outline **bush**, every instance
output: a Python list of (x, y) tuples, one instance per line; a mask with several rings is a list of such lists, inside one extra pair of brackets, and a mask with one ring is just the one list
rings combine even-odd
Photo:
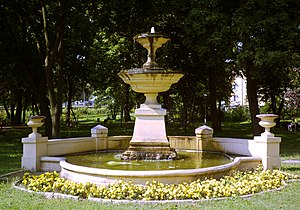
[(224, 117), (224, 121), (231, 122), (242, 122), (250, 120), (250, 115), (248, 107), (242, 106), (238, 106), (234, 108), (230, 108), (225, 112)]
[(48, 172), (37, 176), (26, 173), (23, 178), (22, 183), (29, 190), (45, 192), (56, 192), (78, 196), (83, 198), (92, 197), (107, 199), (152, 200), (172, 200), (195, 199), (195, 200), (222, 197), (229, 197), (253, 194), (260, 192), (278, 188), (284, 185), (286, 180), (299, 177), (276, 170), (272, 171), (263, 171), (260, 167), (254, 171), (238, 172), (230, 176), (225, 176), (219, 180), (211, 179), (200, 180), (189, 182), (184, 182), (180, 184), (165, 184), (155, 181), (149, 181), (144, 184), (146, 186), (136, 185), (130, 181), (128, 182), (122, 181), (106, 186), (99, 186), (89, 183), (78, 183), (59, 177), (59, 174), (55, 172)]

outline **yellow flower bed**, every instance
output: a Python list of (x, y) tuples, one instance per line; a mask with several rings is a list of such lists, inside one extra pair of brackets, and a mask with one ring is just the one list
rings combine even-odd
[(28, 173), (25, 173), (22, 180), (22, 184), (29, 190), (44, 192), (55, 192), (77, 196), (84, 198), (91, 197), (107, 199), (149, 200), (172, 200), (195, 199), (193, 200), (247, 195), (278, 188), (284, 185), (286, 179), (300, 178), (277, 170), (272, 171), (263, 171), (259, 167), (256, 171), (237, 172), (229, 176), (225, 176), (219, 180), (213, 179), (198, 180), (189, 183), (185, 182), (178, 184), (165, 184), (155, 181), (149, 181), (145, 183), (145, 186), (136, 185), (131, 182), (120, 181), (114, 184), (107, 186), (100, 186), (89, 183), (82, 184), (61, 178), (57, 172), (49, 172), (39, 175), (32, 175)]

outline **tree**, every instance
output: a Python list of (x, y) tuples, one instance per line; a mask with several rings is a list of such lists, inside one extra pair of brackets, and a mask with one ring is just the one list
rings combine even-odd
[[(259, 113), (258, 96), (259, 86), (263, 87), (265, 91), (273, 95), (271, 100), (275, 103), (274, 96), (284, 91), (288, 74), (273, 75), (265, 74), (266, 70), (279, 72), (287, 70), (292, 64), (290, 56), (294, 50), (292, 46), (299, 34), (299, 23), (298, 19), (300, 6), (298, 2), (288, 0), (274, 1), (264, 1), (252, 0), (250, 1), (240, 1), (238, 10), (237, 10), (233, 20), (233, 28), (236, 33), (236, 44), (239, 49), (237, 52), (237, 63), (239, 68), (242, 69), (247, 81), (247, 92), (252, 123), (253, 131), (253, 135), (258, 135), (262, 132), (262, 128), (258, 124), (259, 119), (255, 117)], [(273, 83), (272, 86), (266, 86), (266, 82), (262, 82), (260, 78), (267, 78), (262, 75), (267, 75), (268, 79), (268, 84)], [(265, 90), (272, 89), (273, 93)]]
[[(199, 61), (195, 63), (203, 69), (198, 69), (195, 73), (200, 74), (207, 79), (206, 87), (208, 88), (210, 107), (210, 111), (212, 123), (212, 127), (216, 130), (220, 130), (220, 114), (217, 108), (217, 102), (225, 99), (222, 97), (217, 97), (225, 94), (218, 94), (218, 92), (227, 92), (226, 96), (230, 93), (228, 89), (229, 85), (232, 80), (232, 72), (227, 72), (228, 60), (232, 60), (233, 57), (231, 47), (233, 40), (231, 28), (231, 21), (235, 7), (234, 2), (216, 1), (207, 0), (205, 1), (192, 1), (192, 5), (187, 18), (186, 19), (186, 24), (185, 28), (186, 32), (185, 42), (189, 49)], [(228, 84), (222, 86), (222, 84)]]
[(291, 84), (290, 88), (286, 91), (284, 96), (285, 102), (284, 107), (285, 117), (288, 117), (288, 119), (296, 118), (300, 116), (300, 69), (298, 68), (293, 68), (293, 69), (291, 72), (291, 77), (290, 84)]
[(0, 44), (0, 60), (1, 70), (0, 83), (1, 89), (0, 93), (1, 97), (1, 101), (4, 106), (11, 124), (16, 125), (20, 124), (25, 121), (25, 111), (31, 100), (32, 91), (28, 90), (30, 86), (28, 82), (26, 73), (30, 67), (34, 69), (37, 66), (34, 62), (36, 54), (33, 51), (33, 47), (27, 41), (31, 39), (26, 32), (25, 10), (31, 6), (23, 8), (18, 6), (19, 1), (10, 1), (8, 2), (2, 2), (0, 12), (1, 17), (0, 19), (1, 23)]
[(64, 40), (64, 73), (63, 100), (67, 101), (66, 123), (70, 124), (71, 117), (72, 103), (78, 93), (92, 90), (99, 86), (97, 68), (95, 68), (93, 47), (95, 36), (99, 29), (99, 24), (95, 20), (98, 15), (97, 11), (97, 7), (94, 2), (90, 3), (86, 1), (73, 1), (69, 3), (68, 16), (66, 23)]
[(122, 105), (122, 119), (124, 113), (124, 121), (130, 121), (130, 112), (133, 106), (130, 102), (130, 97), (129, 86), (123, 83), (118, 76), (118, 72), (122, 69), (130, 68), (130, 64), (128, 62), (128, 56), (130, 56), (132, 47), (132, 41), (130, 41), (125, 37), (121, 35), (116, 32), (112, 34), (108, 32), (103, 31), (97, 33), (97, 36), (95, 36), (93, 47), (91, 49), (92, 53), (92, 57), (90, 60), (91, 66), (95, 66), (95, 70), (97, 71), (99, 75), (95, 87), (101, 94), (105, 92), (114, 99), (115, 102)]
[(140, 67), (146, 58), (146, 50), (133, 42), (132, 38), (138, 33), (148, 31), (152, 26), (165, 33), (173, 40), (157, 51), (157, 61), (165, 68), (184, 71), (185, 77), (167, 93), (162, 94), (164, 106), (175, 106), (171, 114), (181, 119), (183, 126), (189, 122), (202, 120), (205, 112), (204, 94), (208, 94), (207, 100), (210, 104), (208, 109), (213, 129), (220, 129), (220, 103), (227, 98), (230, 91), (232, 77), (237, 73), (243, 74), (246, 78), (254, 135), (260, 134), (260, 130), (255, 115), (259, 113), (258, 96), (263, 96), (263, 100), (269, 103), (273, 111), (280, 115), (283, 104), (285, 90), (296, 90), (289, 82), (293, 76), (292, 70), (299, 65), (299, 51), (300, 47), (299, 34), (299, 2), (290, 0), (271, 1), (263, 0), (238, 1), (208, 0), (201, 1), (129, 0), (93, 1), (89, 2), (81, 0), (71, 1), (54, 0), (29, 1), (12, 0), (2, 3), (0, 10), (1, 21), (0, 46), (1, 63), (0, 88), (2, 104), (6, 105), (7, 112), (13, 122), (20, 122), (20, 114), (31, 102), (32, 112), (46, 116), (46, 136), (59, 136), (62, 109), (61, 105), (65, 95), (69, 105), (77, 92), (82, 90), (90, 84), (91, 89), (98, 89), (102, 92), (108, 88), (119, 93), (113, 95), (122, 105), (121, 112), (125, 119), (130, 120), (130, 111), (138, 99), (128, 85), (124, 85), (117, 75), (120, 70), (135, 67)]
[[(70, 70), (75, 65), (82, 61), (83, 52), (74, 50), (75, 44), (70, 42), (74, 41), (73, 37), (77, 35), (77, 41), (83, 45), (82, 48), (88, 48), (89, 43), (84, 40), (84, 34), (89, 40), (93, 40), (89, 33), (94, 27), (87, 28), (92, 25), (92, 19), (88, 9), (90, 4), (83, 1), (56, 1), (46, 2), (45, 0), (41, 0), (39, 5), (32, 1), (34, 9), (40, 8), (41, 13), (35, 10), (25, 17), (27, 21), (28, 36), (31, 36), (36, 44), (37, 48), (36, 48), (42, 62), (43, 71), (38, 72), (34, 72), (39, 76), (35, 79), (30, 72), (28, 73), (33, 83), (33, 89), (38, 97), (41, 110), (41, 114), (46, 115), (46, 135), (57, 137), (60, 133), (60, 125), (62, 110), (62, 101), (64, 89), (63, 79), (66, 78), (66, 69)], [(75, 77), (68, 77), (68, 82)], [(72, 89), (72, 84), (68, 86)], [(77, 58), (72, 60), (73, 57)]]
[[(164, 11), (167, 7), (169, 10), (168, 2), (162, 1), (153, 1), (149, 0), (145, 1), (134, 0), (126, 1), (113, 0), (111, 1), (107, 1), (99, 2), (101, 5), (100, 13), (104, 15), (98, 20), (102, 29), (100, 32), (105, 36), (103, 40), (108, 43), (99, 42), (105, 46), (108, 44), (113, 44), (103, 51), (99, 51), (98, 55), (102, 53), (106, 57), (100, 56), (101, 59), (99, 63), (103, 62), (109, 65), (97, 65), (98, 69), (102, 71), (104, 78), (111, 78), (107, 81), (105, 81), (106, 89), (110, 82), (117, 82), (121, 80), (114, 78), (120, 70), (135, 67), (141, 67), (144, 60), (145, 62), (146, 54), (146, 50), (133, 42), (133, 37), (139, 33), (149, 31), (152, 25), (157, 29), (163, 30), (163, 24), (166, 18), (169, 14)], [(130, 103), (130, 89), (129, 85), (122, 85), (123, 89), (124, 103), (123, 103), (124, 120), (130, 120), (130, 112), (132, 107)], [(107, 25), (108, 22), (114, 24)], [(121, 50), (120, 46), (124, 47)]]

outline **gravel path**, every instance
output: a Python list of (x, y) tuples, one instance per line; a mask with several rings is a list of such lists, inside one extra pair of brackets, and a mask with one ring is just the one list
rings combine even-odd
[(293, 159), (289, 160), (285, 160), (281, 161), (282, 163), (291, 164), (300, 164), (300, 160), (298, 159)]

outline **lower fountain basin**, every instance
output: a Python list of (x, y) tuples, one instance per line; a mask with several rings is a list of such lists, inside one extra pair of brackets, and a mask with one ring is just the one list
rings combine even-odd
[(152, 170), (117, 170), (105, 168), (94, 168), (70, 163), (66, 160), (60, 161), (61, 170), (60, 175), (65, 178), (76, 182), (80, 182), (84, 183), (88, 182), (100, 185), (106, 185), (114, 183), (120, 180), (131, 181), (136, 184), (144, 185), (148, 181), (155, 180), (163, 183), (170, 184), (178, 184), (184, 182), (194, 181), (198, 179), (211, 178), (220, 178), (223, 176), (231, 173), (242, 167), (244, 162), (247, 162), (248, 167), (252, 163), (256, 165), (261, 159), (250, 157), (237, 157), (227, 163), (215, 166), (211, 166), (203, 168), (181, 169), (170, 169), (170, 168), (163, 170), (164, 169)]
[(122, 151), (110, 151), (102, 152), (94, 153), (96, 152), (78, 154), (70, 155), (66, 156), (68, 163), (81, 166), (96, 168), (102, 168), (114, 170), (139, 171), (171, 170), (186, 169), (191, 169), (204, 168), (216, 166), (226, 164), (232, 162), (233, 159), (229, 156), (225, 154), (216, 152), (207, 152), (188, 150), (182, 151), (177, 151), (177, 158), (173, 160), (152, 160), (151, 156), (148, 160), (134, 160), (126, 161), (122, 160)]

